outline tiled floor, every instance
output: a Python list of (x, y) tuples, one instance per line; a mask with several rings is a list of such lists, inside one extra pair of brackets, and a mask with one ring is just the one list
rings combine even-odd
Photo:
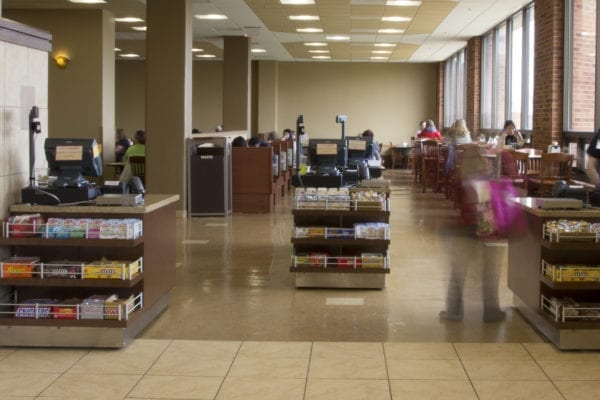
[[(477, 242), (454, 235), (457, 212), (443, 194), (422, 193), (409, 174), (398, 170), (385, 173), (394, 182), (391, 198), (391, 272), (386, 278), (385, 290), (295, 289), (293, 274), (289, 272), (292, 222), (289, 197), (270, 214), (178, 220), (177, 282), (169, 307), (128, 348), (117, 350), (0, 348), (0, 400), (14, 399), (258, 399), (393, 400), (494, 399), (505, 400), (600, 399), (600, 352), (560, 352), (544, 341), (512, 307), (512, 295), (506, 284), (506, 247), (500, 241), (485, 258), (478, 257)], [(486, 324), (482, 319), (482, 280), (486, 268), (493, 263), (500, 265), (499, 306), (507, 312), (506, 320)], [(463, 296), (464, 312), (462, 322), (439, 319), (439, 312), (445, 309), (452, 266), (466, 274)]]
[(262, 400), (279, 399), (332, 400), (429, 399), (433, 400), (500, 399), (552, 400), (556, 399), (591, 400), (600, 397), (600, 352), (560, 353), (547, 343), (448, 343), (306, 342), (198, 341), (138, 339), (124, 350), (4, 349), (0, 351), (0, 389), (0, 399), (96, 399), (100, 400), (143, 399), (224, 399)]

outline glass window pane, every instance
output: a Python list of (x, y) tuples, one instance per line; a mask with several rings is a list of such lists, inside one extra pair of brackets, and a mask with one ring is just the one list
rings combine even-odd
[(527, 37), (526, 37), (528, 52), (527, 67), (527, 85), (525, 98), (527, 102), (526, 114), (523, 120), (523, 128), (529, 130), (533, 130), (533, 104), (534, 82), (534, 50), (535, 39), (534, 41), (535, 34), (534, 7), (527, 8)]
[(491, 32), (483, 38), (482, 49), (483, 55), (482, 53), (481, 90), (481, 128), (488, 129), (492, 127), (492, 68), (493, 42), (493, 36)]
[(498, 129), (502, 128), (505, 120), (506, 90), (506, 25), (505, 23), (496, 28), (496, 38), (494, 50), (495, 51), (494, 80), (494, 92), (493, 97), (495, 101), (493, 113), (494, 128)]
[(522, 93), (522, 75), (523, 33), (523, 19), (522, 13), (518, 13), (512, 20), (511, 45), (511, 83), (510, 118), (519, 126), (523, 126), (521, 119), (522, 109), (521, 105)]

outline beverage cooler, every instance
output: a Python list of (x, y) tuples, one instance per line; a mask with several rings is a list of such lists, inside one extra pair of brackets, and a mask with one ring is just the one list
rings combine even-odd
[(229, 215), (232, 210), (231, 148), (230, 138), (224, 137), (209, 137), (205, 138), (195, 138), (187, 140), (188, 157), (187, 208), (188, 216), (222, 216)]

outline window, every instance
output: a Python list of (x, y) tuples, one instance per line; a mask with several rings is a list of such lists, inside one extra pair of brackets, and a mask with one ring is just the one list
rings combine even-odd
[(522, 119), (522, 107), (523, 65), (522, 61), (523, 57), (523, 13), (519, 12), (511, 21), (511, 31), (510, 44), (511, 48), (510, 61), (510, 72), (511, 76), (510, 83), (510, 109), (509, 119), (513, 120), (517, 124), (522, 127), (524, 126)]
[(505, 23), (495, 29), (493, 76), (493, 104), (492, 127), (496, 129), (502, 129), (505, 120), (506, 98), (506, 82), (507, 78), (506, 73), (506, 31), (507, 27)]
[(493, 33), (490, 33), (484, 36), (482, 46), (481, 87), (481, 128), (488, 129), (492, 128), (492, 104), (493, 92), (492, 88), (493, 64)]
[(465, 73), (465, 63), (466, 53), (464, 48), (446, 60), (445, 68), (444, 93), (444, 126), (449, 127), (456, 119), (465, 119), (465, 98), (466, 92), (465, 88), (466, 82)]

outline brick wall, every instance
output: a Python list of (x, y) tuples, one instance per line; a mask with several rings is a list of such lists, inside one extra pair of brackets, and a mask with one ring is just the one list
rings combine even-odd
[(559, 141), (562, 134), (563, 118), (563, 92), (564, 4), (563, 0), (535, 0), (535, 72), (534, 76), (533, 123), (534, 147), (544, 149), (554, 140)]
[(466, 52), (466, 81), (466, 93), (465, 116), (465, 120), (474, 138), (478, 135), (481, 125), (480, 105), (481, 97), (481, 37), (474, 37), (468, 41)]

